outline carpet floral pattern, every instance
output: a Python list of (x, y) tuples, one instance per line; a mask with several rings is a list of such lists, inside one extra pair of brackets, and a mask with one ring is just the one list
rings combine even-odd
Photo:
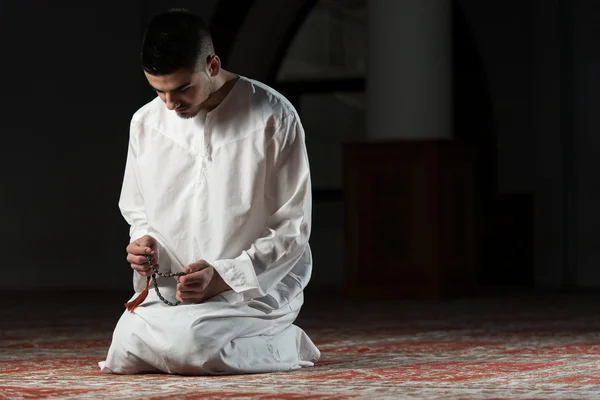
[(99, 373), (97, 363), (105, 356), (122, 302), (120, 297), (100, 296), (104, 301), (87, 301), (69, 302), (70, 297), (54, 297), (49, 294), (34, 301), (8, 301), (0, 311), (0, 399), (35, 399), (44, 398), (77, 399), (234, 399), (600, 399), (600, 299), (586, 296), (462, 300), (439, 302), (354, 302), (307, 296), (307, 304), (297, 323), (308, 332), (322, 351), (322, 358), (315, 367), (287, 373), (216, 377), (185, 377), (153, 374), (134, 376), (116, 376)]

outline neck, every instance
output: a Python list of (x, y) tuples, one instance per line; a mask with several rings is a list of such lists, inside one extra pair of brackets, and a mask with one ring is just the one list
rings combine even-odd
[(209, 97), (202, 108), (209, 112), (215, 108), (222, 102), (233, 87), (239, 76), (228, 71), (221, 69), (216, 77), (213, 78), (213, 93)]

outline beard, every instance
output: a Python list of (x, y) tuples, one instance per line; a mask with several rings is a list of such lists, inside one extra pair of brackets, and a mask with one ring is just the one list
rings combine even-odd
[(199, 109), (197, 112), (188, 114), (180, 113), (176, 113), (178, 117), (182, 118), (183, 119), (191, 119), (197, 116), (199, 112)]
[(177, 116), (183, 119), (190, 119), (195, 118), (213, 93), (213, 85), (212, 80), (208, 80), (203, 92), (203, 96), (204, 100), (198, 105), (194, 106), (187, 106), (187, 108), (195, 108), (196, 110), (195, 112), (185, 113), (177, 113)]

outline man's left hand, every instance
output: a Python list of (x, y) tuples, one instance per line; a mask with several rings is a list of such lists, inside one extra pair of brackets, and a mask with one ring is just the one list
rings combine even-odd
[(180, 277), (177, 286), (176, 300), (185, 303), (198, 303), (211, 298), (221, 293), (231, 289), (224, 281), (211, 265), (203, 260), (187, 265), (183, 270), (187, 275)]

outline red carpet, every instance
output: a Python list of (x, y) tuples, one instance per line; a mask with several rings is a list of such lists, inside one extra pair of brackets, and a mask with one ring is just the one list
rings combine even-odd
[(97, 362), (102, 360), (109, 345), (111, 332), (122, 309), (123, 296), (101, 294), (40, 297), (22, 302), (15, 293), (6, 295), (0, 314), (0, 399), (60, 398), (162, 399), (419, 399), (600, 399), (600, 297), (581, 296), (434, 302), (408, 302), (356, 304), (307, 296), (307, 306), (298, 322), (313, 338), (323, 353), (322, 360), (316, 367), (289, 373), (225, 377), (184, 377), (161, 375), (127, 376), (104, 375), (98, 371)]

